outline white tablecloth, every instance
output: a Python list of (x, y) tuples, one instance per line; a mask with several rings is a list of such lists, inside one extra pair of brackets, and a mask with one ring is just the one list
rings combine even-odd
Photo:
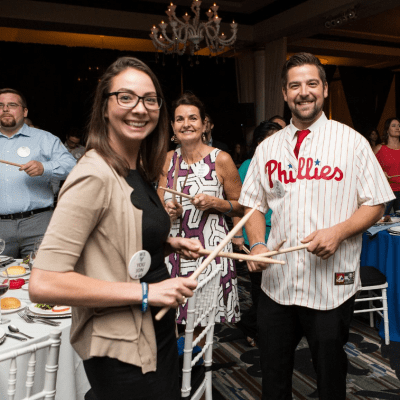
[[(57, 319), (62, 322), (58, 328), (62, 331), (59, 364), (56, 389), (56, 400), (83, 400), (85, 394), (90, 388), (84, 369), (82, 360), (75, 352), (70, 344), (69, 338), (71, 323), (71, 318), (65, 319)], [(20, 348), (28, 345), (46, 340), (53, 327), (39, 323), (28, 324), (15, 313), (3, 315), (8, 319), (12, 319), (10, 323), (18, 327), (21, 331), (35, 338), (24, 342), (11, 338), (6, 338), (5, 342), (0, 346), (0, 354), (6, 353), (10, 350)], [(18, 371), (17, 378), (17, 388), (16, 399), (24, 398), (25, 394), (24, 390), (27, 366), (28, 354), (17, 358)], [(38, 353), (34, 389), (33, 393), (37, 392), (43, 387), (44, 375), (44, 367), (46, 359), (45, 349)], [(3, 362), (0, 366), (0, 400), (7, 400), (8, 363)], [(9, 290), (4, 297), (15, 297), (28, 304), (31, 304), (29, 297), (28, 291), (20, 289), (16, 290)], [(6, 332), (10, 333), (7, 325), (0, 325)]]

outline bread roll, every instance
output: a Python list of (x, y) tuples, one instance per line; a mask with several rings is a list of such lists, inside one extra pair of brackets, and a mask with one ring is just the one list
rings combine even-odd
[(9, 276), (22, 275), (26, 273), (26, 269), (22, 266), (20, 265), (16, 265), (7, 268), (7, 272)]
[(1, 298), (1, 309), (4, 310), (18, 309), (21, 305), (21, 303), (19, 299), (12, 297)]

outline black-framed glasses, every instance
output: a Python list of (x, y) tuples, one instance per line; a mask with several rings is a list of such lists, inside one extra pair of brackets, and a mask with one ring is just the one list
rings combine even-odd
[(108, 97), (115, 95), (118, 103), (120, 107), (127, 108), (127, 109), (132, 108), (132, 109), (136, 107), (141, 99), (146, 109), (152, 111), (161, 109), (162, 103), (162, 98), (158, 96), (139, 96), (133, 93), (129, 92), (113, 92), (105, 94), (107, 98)]
[(9, 103), (3, 104), (5, 103), (0, 103), (0, 109), (3, 110), (4, 110), (5, 106), (6, 107), (9, 109), (13, 110), (19, 107), (25, 108), (24, 106), (16, 103)]

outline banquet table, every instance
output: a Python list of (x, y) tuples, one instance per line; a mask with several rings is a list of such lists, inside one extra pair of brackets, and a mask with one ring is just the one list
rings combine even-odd
[[(400, 342), (400, 236), (390, 235), (386, 229), (378, 233), (371, 237), (364, 232), (363, 236), (361, 258), (361, 266), (372, 266), (376, 268), (386, 276), (388, 284), (387, 294), (388, 300), (389, 330), (390, 340)], [(384, 337), (384, 327), (381, 323), (379, 333), (382, 338)]]
[[(54, 329), (60, 329), (62, 333), (59, 360), (59, 368), (57, 376), (56, 391), (56, 400), (83, 400), (85, 394), (90, 388), (84, 369), (82, 360), (73, 349), (70, 344), (69, 337), (71, 325), (71, 318), (65, 318), (53, 319), (61, 322), (60, 326), (56, 327), (39, 323), (27, 323), (15, 313), (2, 315), (12, 322), (0, 326), (4, 330), (9, 333), (7, 325), (12, 324), (19, 328), (20, 331), (35, 338), (23, 342), (7, 337), (5, 341), (0, 347), (0, 354), (47, 340), (50, 332)], [(25, 397), (25, 385), (28, 354), (17, 358), (18, 373), (17, 378), (17, 386), (16, 399)], [(37, 353), (37, 361), (35, 381), (32, 394), (42, 390), (44, 379), (44, 365), (46, 361), (47, 349), (43, 349)], [(0, 400), (7, 400), (8, 370), (9, 361), (1, 363), (0, 372)], [(10, 289), (3, 297), (16, 297), (27, 304), (31, 304), (27, 290), (20, 289), (14, 290)], [(22, 371), (26, 374), (21, 376)]]

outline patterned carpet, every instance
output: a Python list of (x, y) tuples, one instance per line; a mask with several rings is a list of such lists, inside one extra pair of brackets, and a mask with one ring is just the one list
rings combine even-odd
[[(347, 382), (347, 400), (359, 399), (370, 400), (378, 399), (400, 400), (400, 343), (394, 341), (387, 347), (374, 328), (370, 328), (366, 320), (360, 318), (353, 321), (349, 340), (346, 347), (349, 363)], [(261, 399), (261, 375), (258, 349), (249, 347), (241, 331), (229, 324), (217, 324), (215, 328), (215, 340), (213, 356), (213, 400), (234, 399)], [(313, 368), (307, 342), (304, 338), (296, 350), (295, 370), (293, 377), (293, 400), (319, 399), (316, 390), (316, 375)], [(239, 287), (240, 303), (242, 311), (249, 307), (250, 296), (249, 291), (250, 283), (245, 270), (239, 270)]]

